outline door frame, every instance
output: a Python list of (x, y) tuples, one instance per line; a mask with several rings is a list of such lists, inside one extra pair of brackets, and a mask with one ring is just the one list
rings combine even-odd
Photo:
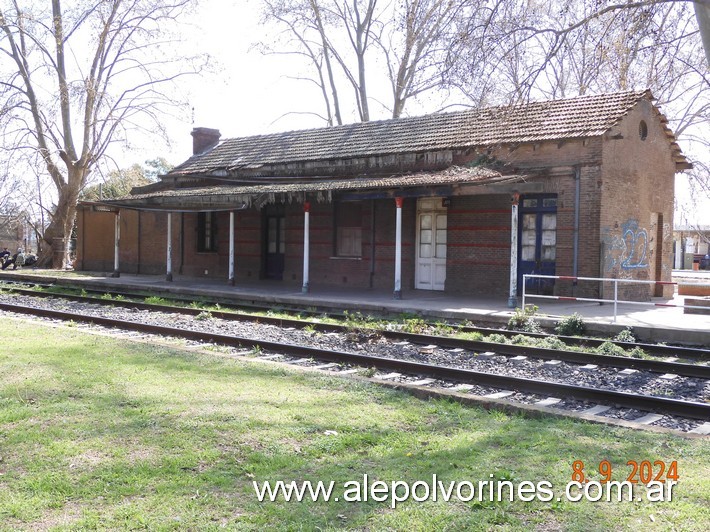
[[(286, 218), (284, 205), (267, 205), (262, 211), (262, 255), (261, 278), (265, 279), (282, 280), (285, 267), (285, 259), (286, 243), (285, 230)], [(270, 218), (275, 218), (279, 220), (277, 231), (277, 250), (283, 244), (284, 252), (276, 255), (282, 255), (280, 270), (277, 275), (269, 275), (268, 263), (269, 228), (268, 224)], [(283, 242), (280, 239), (283, 232)]]
[[(431, 288), (426, 288), (418, 286), (420, 272), (420, 268), (419, 264), (420, 260), (419, 254), (420, 250), (420, 216), (424, 214), (433, 214), (432, 235), (433, 256), (431, 258), (433, 267), (436, 259), (436, 215), (447, 214), (447, 243), (448, 241), (448, 209), (444, 202), (445, 198), (439, 197), (421, 197), (417, 199), (417, 204), (415, 220), (416, 227), (414, 258), (415, 262), (414, 283), (415, 289), (419, 289), (435, 291), (445, 291), (446, 276), (440, 288), (434, 288), (435, 284), (432, 279)], [(445, 271), (447, 266), (447, 257), (442, 258), (443, 264)], [(435, 272), (432, 270), (432, 278), (435, 279)]]
[[(547, 193), (543, 194), (533, 194), (525, 195), (520, 197), (518, 216), (517, 271), (517, 291), (518, 295), (522, 295), (523, 285), (523, 273), (540, 274), (543, 269), (540, 264), (535, 266), (531, 272), (523, 272), (522, 264), (523, 230), (524, 215), (533, 213), (536, 214), (535, 245), (535, 262), (540, 263), (542, 262), (540, 255), (542, 251), (542, 214), (549, 213), (554, 213), (557, 218), (559, 197), (558, 193)], [(537, 279), (535, 285), (544, 288), (545, 290), (554, 289), (555, 281), (546, 279)], [(552, 271), (546, 271), (544, 274), (555, 275), (557, 260), (557, 236), (556, 234), (555, 247), (555, 259), (552, 263)], [(555, 204), (551, 206), (545, 206), (541, 203), (547, 199), (556, 199)], [(537, 200), (537, 206), (525, 206), (525, 200), (531, 200), (533, 199)], [(549, 267), (544, 269), (549, 270)]]

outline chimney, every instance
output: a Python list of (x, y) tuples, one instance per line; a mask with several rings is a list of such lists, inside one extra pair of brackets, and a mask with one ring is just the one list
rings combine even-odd
[(199, 127), (193, 129), (191, 133), (193, 140), (193, 155), (200, 154), (217, 145), (219, 141), (221, 134), (219, 130), (209, 128)]

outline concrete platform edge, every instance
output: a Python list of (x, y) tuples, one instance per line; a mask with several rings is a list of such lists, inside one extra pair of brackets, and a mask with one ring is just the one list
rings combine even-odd
[[(127, 291), (146, 292), (160, 296), (206, 297), (220, 304), (259, 303), (295, 305), (305, 308), (312, 307), (324, 311), (342, 310), (357, 311), (387, 316), (410, 314), (432, 319), (445, 319), (461, 321), (469, 320), (479, 325), (506, 326), (512, 312), (468, 311), (425, 309), (407, 305), (407, 299), (399, 300), (397, 306), (389, 306), (384, 304), (327, 299), (320, 299), (318, 294), (288, 294), (243, 293), (237, 292), (226, 294), (224, 289), (212, 288), (195, 288), (176, 285), (163, 281), (147, 285), (122, 281), (118, 283), (112, 278), (90, 278), (53, 276), (20, 270), (0, 273), (0, 280), (46, 283), (53, 283), (59, 286), (110, 290), (117, 287)], [(650, 342), (663, 342), (692, 345), (707, 345), (710, 333), (706, 330), (686, 329), (667, 327), (655, 327), (634, 326), (633, 331), (640, 340)], [(608, 323), (585, 319), (585, 323), (589, 334), (599, 336), (612, 336), (625, 329), (625, 325)], [(558, 318), (540, 315), (537, 319), (543, 328), (552, 329), (557, 324)]]

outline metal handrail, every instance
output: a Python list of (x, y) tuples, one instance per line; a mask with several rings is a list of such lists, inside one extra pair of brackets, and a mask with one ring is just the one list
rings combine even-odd
[[(709, 307), (694, 305), (683, 305), (664, 303), (645, 302), (624, 300), (618, 300), (618, 283), (636, 284), (677, 285), (677, 282), (644, 280), (609, 278), (580, 277), (568, 276), (560, 276), (533, 274), (523, 274), (522, 307), (525, 310), (526, 298), (550, 299), (574, 301), (583, 301), (605, 303), (614, 303), (614, 311), (613, 322), (616, 322), (618, 310), (618, 303), (634, 305), (665, 307), (674, 307), (709, 310)], [(532, 294), (526, 294), (526, 278), (554, 279), (576, 281), (589, 281), (614, 282), (614, 299), (590, 298), (566, 296), (555, 296)]]

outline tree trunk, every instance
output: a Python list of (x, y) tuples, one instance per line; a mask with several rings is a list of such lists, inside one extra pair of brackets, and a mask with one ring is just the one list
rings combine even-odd
[[(37, 264), (42, 267), (51, 267), (57, 269), (63, 269), (71, 265), (67, 243), (71, 236), (76, 217), (79, 189), (66, 185), (60, 190), (56, 210), (42, 238), (43, 242), (42, 250)], [(55, 249), (62, 242), (63, 249)]]

